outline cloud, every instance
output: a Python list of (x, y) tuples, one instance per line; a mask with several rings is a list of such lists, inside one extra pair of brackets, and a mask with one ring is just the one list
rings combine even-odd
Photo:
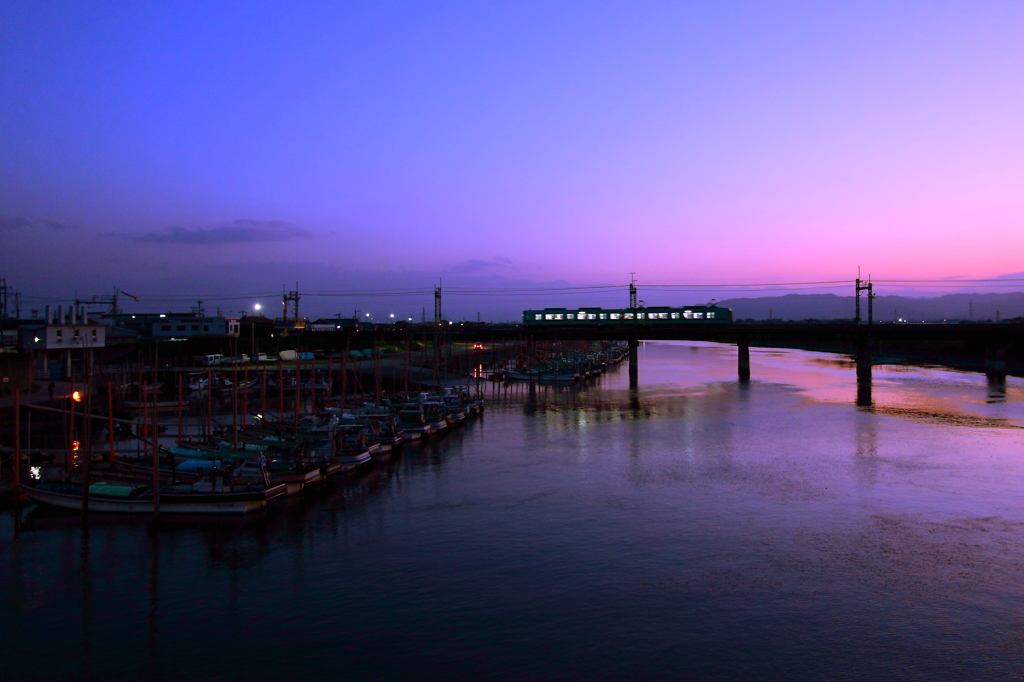
[(497, 256), (489, 260), (471, 259), (455, 265), (450, 268), (450, 271), (456, 273), (474, 273), (481, 272), (490, 268), (502, 268), (511, 267), (512, 263), (511, 259)]
[(211, 245), (272, 242), (311, 237), (313, 233), (284, 221), (260, 221), (240, 219), (217, 227), (192, 229), (181, 227), (170, 227), (160, 231), (144, 233), (109, 235), (118, 236), (141, 243), (180, 244), (191, 245)]
[(44, 219), (34, 220), (30, 220), (20, 217), (18, 218), (0, 219), (0, 229), (5, 230), (16, 230), (36, 228), (43, 228), (53, 230), (64, 230), (75, 229), (76, 226), (63, 224), (55, 221)]

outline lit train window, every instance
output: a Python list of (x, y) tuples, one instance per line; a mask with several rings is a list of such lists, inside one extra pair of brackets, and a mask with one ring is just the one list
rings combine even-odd
[(672, 312), (671, 315), (671, 319), (679, 319), (680, 315), (678, 312)]
[(602, 320), (607, 319), (607, 314), (603, 313), (600, 313), (598, 318)]
[(692, 319), (693, 317), (693, 312), (689, 310), (685, 310), (682, 316), (686, 319)]
[(544, 316), (543, 315), (538, 313), (539, 314), (535, 314), (535, 319), (538, 320), (542, 320)]
[(702, 312), (698, 312), (694, 313), (694, 318), (697, 319), (701, 319), (704, 317), (704, 313)]
[(634, 314), (632, 313), (624, 313), (623, 315), (623, 319), (625, 319), (629, 320), (634, 319)]
[(555, 314), (554, 317), (555, 320), (563, 320), (563, 315), (561, 314)]
[(637, 319), (645, 319), (645, 314), (643, 313), (637, 313), (636, 316)]
[(566, 314), (566, 319), (571, 320), (575, 319), (575, 314), (573, 313), (568, 313), (570, 314)]
[(587, 317), (588, 320), (592, 320), (597, 319), (597, 316), (598, 315), (590, 313), (592, 314), (588, 314)]
[(658, 319), (668, 319), (668, 313), (655, 313), (650, 315), (652, 316), (650, 317), (655, 317)]
[(715, 317), (715, 313), (713, 312), (707, 312), (707, 315), (706, 315), (708, 319), (711, 319)]
[(614, 320), (618, 320), (622, 317), (620, 313), (610, 313), (608, 318)]

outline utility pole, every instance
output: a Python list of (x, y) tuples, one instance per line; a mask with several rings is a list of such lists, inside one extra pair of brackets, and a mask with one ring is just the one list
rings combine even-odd
[(873, 285), (870, 279), (870, 274), (869, 279), (867, 286), (868, 310), (868, 325), (870, 328), (873, 324), (873, 300), (875, 296), (873, 292)]
[(434, 323), (436, 328), (440, 328), (442, 319), (442, 291), (441, 282), (439, 279), (439, 285), (434, 290)]
[(283, 288), (282, 302), (283, 312), (282, 321), (287, 323), (288, 319), (288, 302), (292, 302), (294, 304), (293, 308), (294, 316), (294, 325), (297, 326), (299, 319), (299, 304), (300, 296), (298, 288), (298, 284), (297, 281), (295, 290), (285, 293)]
[(871, 316), (873, 312), (872, 307), (872, 286), (870, 281), (861, 280), (860, 273), (860, 267), (858, 267), (858, 276), (855, 282), (855, 324), (859, 326), (861, 323), (861, 315), (860, 296), (862, 291), (868, 292), (868, 306), (869, 325)]
[(638, 306), (638, 301), (636, 283), (635, 276), (635, 272), (631, 272), (631, 279), (629, 291), (630, 300), (629, 305), (629, 309), (636, 309)]

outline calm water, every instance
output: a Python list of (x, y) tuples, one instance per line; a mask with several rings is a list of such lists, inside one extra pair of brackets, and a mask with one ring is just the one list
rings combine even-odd
[(712, 344), (663, 344), (642, 347), (639, 393), (630, 394), (625, 366), (584, 390), (546, 389), (494, 397), (485, 418), (424, 447), (406, 446), (405, 455), (348, 485), (341, 484), (253, 519), (176, 521), (154, 532), (143, 519), (95, 516), (85, 532), (74, 514), (0, 514), (0, 676), (6, 679), (446, 679), (947, 680), (1024, 679), (1024, 382), (989, 383), (980, 375), (916, 368), (876, 368), (872, 408), (857, 408), (854, 368), (840, 357), (802, 351), (752, 351), (752, 383), (735, 382), (735, 350)]

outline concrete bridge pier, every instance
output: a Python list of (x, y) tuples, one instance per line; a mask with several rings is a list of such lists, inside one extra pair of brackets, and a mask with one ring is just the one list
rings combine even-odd
[(856, 405), (863, 407), (868, 407), (872, 405), (872, 369), (870, 347), (870, 337), (862, 334), (857, 341), (856, 357), (857, 396)]
[(750, 382), (750, 352), (749, 337), (745, 334), (741, 334), (738, 339), (737, 343), (738, 351), (738, 377), (740, 382)]
[(638, 340), (635, 336), (629, 340), (629, 377), (630, 387), (634, 389), (638, 387), (638, 348), (639, 344)]

